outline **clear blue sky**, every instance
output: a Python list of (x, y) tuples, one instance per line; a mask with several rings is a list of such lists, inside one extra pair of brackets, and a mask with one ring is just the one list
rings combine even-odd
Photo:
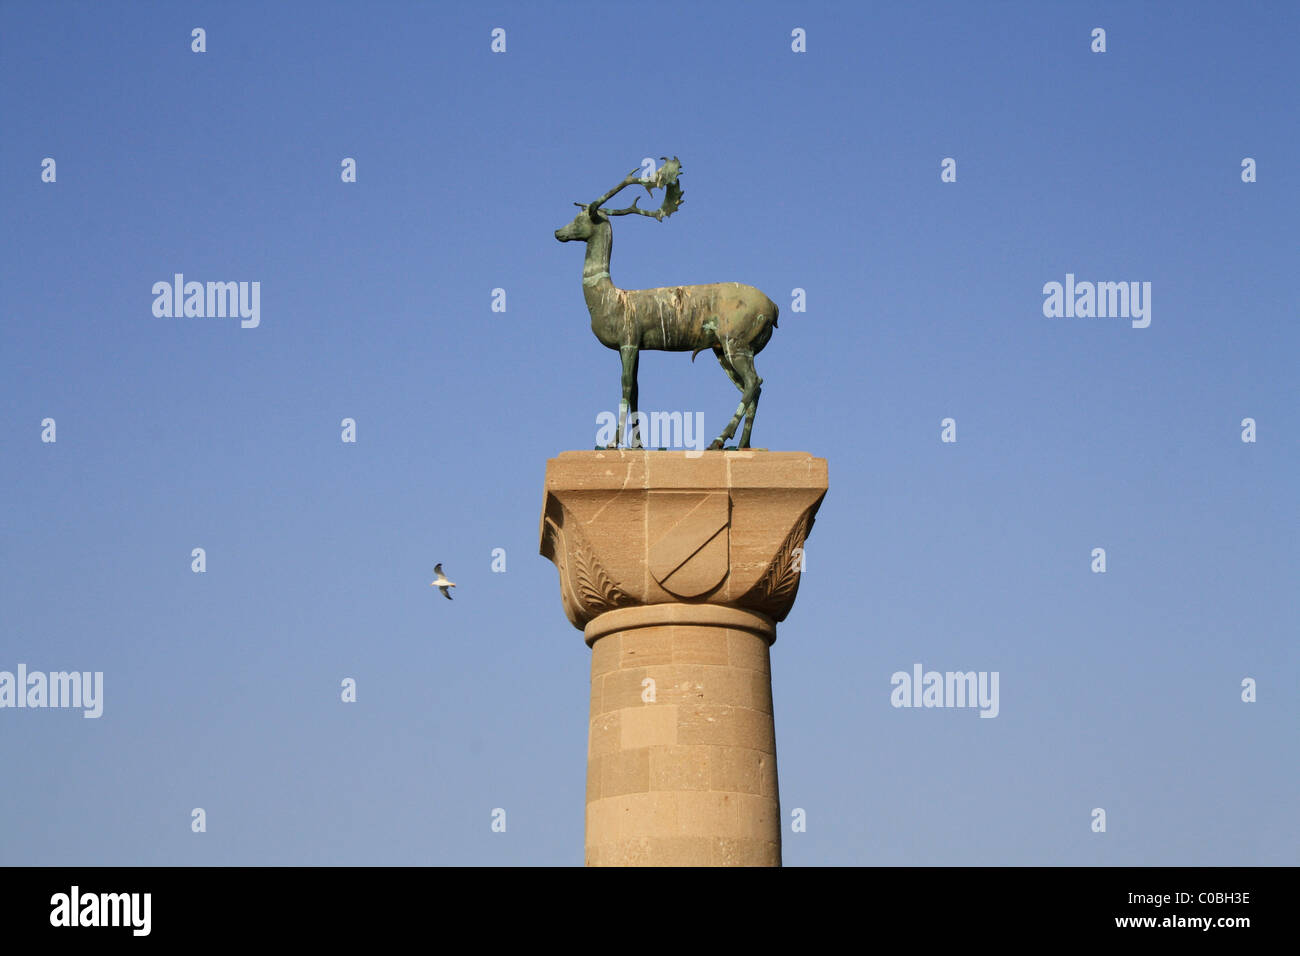
[[(617, 220), (612, 277), (623, 288), (731, 280), (755, 284), (781, 305), (780, 327), (756, 363), (765, 383), (753, 444), (826, 456), (832, 484), (811, 537), (799, 599), (772, 649), (786, 864), (1296, 864), (1298, 845), (1297, 474), (1297, 9), (1294, 4), (348, 4), (5, 4), (0, 9), (0, 484), (0, 669), (104, 671), (104, 713), (0, 709), (0, 864), (581, 864), (590, 651), (562, 614), (555, 569), (536, 553), (546, 458), (594, 444), (596, 415), (618, 403), (618, 359), (592, 337), (580, 290), (582, 249), (551, 234), (646, 156), (680, 155), (687, 202), (670, 221)], [(713, 434), (735, 408), (736, 391), (708, 355), (646, 353), (639, 371), (643, 409), (702, 411)], [(1000, 715), (890, 707), (891, 674), (924, 668), (1000, 672)], [(180, 272), (190, 280), (261, 282), (261, 321), (154, 317), (152, 286)], [(1152, 282), (1152, 323), (1043, 316), (1044, 283), (1081, 280)], [(438, 560), (459, 586), (451, 603), (428, 586)], [(191, 28), (207, 29), (207, 53), (191, 53)], [(358, 703), (340, 702), (342, 678), (357, 680)], [(342, 158), (357, 159), (358, 182), (340, 182)], [(793, 808), (807, 811), (807, 833), (788, 832)], [(957, 183), (940, 182), (942, 158), (957, 160)], [(1107, 833), (1090, 832), (1092, 808), (1107, 810)], [(507, 53), (489, 51), (493, 27), (506, 29)], [(57, 160), (57, 183), (41, 183), (42, 158)], [(340, 442), (342, 418), (356, 419), (357, 443)], [(957, 443), (939, 441), (943, 418), (957, 420)], [(1242, 158), (1257, 160), (1258, 182), (1241, 182)], [(1258, 442), (1241, 442), (1242, 418), (1257, 420)], [(190, 832), (193, 807), (207, 811), (207, 833)], [(207, 549), (207, 573), (191, 573), (194, 547)], [(1107, 549), (1107, 573), (1090, 572), (1095, 547)], [(1240, 701), (1245, 677), (1258, 681), (1258, 702)], [(791, 52), (793, 28), (807, 30), (807, 53)], [(507, 809), (507, 833), (489, 829), (495, 807)], [(1088, 49), (1097, 26), (1107, 30), (1107, 53)], [(57, 420), (57, 443), (40, 441), (44, 418)], [(507, 572), (491, 572), (492, 549), (506, 549)]]

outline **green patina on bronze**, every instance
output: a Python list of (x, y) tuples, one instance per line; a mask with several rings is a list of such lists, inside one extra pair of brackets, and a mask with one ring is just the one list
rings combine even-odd
[[(726, 428), (709, 447), (720, 450), (734, 434), (743, 416), (746, 422), (737, 447), (748, 448), (762, 383), (754, 368), (754, 357), (767, 343), (777, 325), (778, 306), (755, 287), (733, 282), (636, 290), (618, 289), (609, 274), (613, 231), (608, 217), (636, 214), (662, 221), (680, 208), (684, 195), (679, 183), (680, 161), (663, 157), (663, 165), (650, 177), (642, 179), (639, 167), (593, 203), (575, 203), (581, 210), (569, 225), (555, 231), (557, 241), (584, 241), (587, 246), (583, 272), (583, 293), (591, 318), (591, 329), (601, 343), (620, 352), (622, 363), (622, 392), (615, 449), (625, 432), (627, 417), (637, 412), (638, 395), (637, 380), (638, 359), (640, 350), (691, 351), (693, 360), (699, 352), (710, 348), (731, 380), (742, 393), (741, 402)], [(601, 209), (602, 205), (625, 187), (642, 184), (653, 198), (655, 188), (665, 189), (662, 205), (655, 210), (639, 209), (635, 198), (631, 207), (615, 210)], [(635, 417), (627, 447), (641, 448)]]

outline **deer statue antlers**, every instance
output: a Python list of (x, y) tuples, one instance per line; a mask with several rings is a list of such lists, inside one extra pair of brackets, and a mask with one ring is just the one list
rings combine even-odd
[[(733, 282), (636, 290), (618, 289), (610, 279), (609, 266), (612, 249), (612, 229), (609, 217), (636, 214), (663, 221), (682, 205), (684, 194), (678, 181), (680, 160), (661, 157), (663, 164), (651, 177), (642, 178), (640, 166), (591, 204), (575, 203), (581, 210), (571, 223), (554, 232), (558, 241), (585, 241), (587, 248), (583, 272), (583, 290), (594, 334), (605, 347), (619, 350), (622, 362), (622, 395), (614, 447), (626, 436), (625, 447), (641, 448), (637, 417), (637, 372), (640, 350), (692, 351), (692, 360), (703, 349), (711, 349), (731, 380), (742, 393), (741, 401), (727, 427), (709, 447), (721, 450), (745, 417), (745, 426), (737, 447), (748, 448), (762, 383), (754, 368), (753, 358), (766, 345), (777, 325), (778, 307), (757, 288)], [(666, 191), (660, 208), (652, 210), (638, 208), (636, 199), (625, 209), (607, 210), (600, 208), (617, 193), (631, 185), (643, 185), (651, 196), (657, 187)], [(633, 422), (629, 435), (626, 430), (629, 413)]]
[(603, 210), (605, 216), (620, 216), (634, 213), (662, 220), (677, 210), (683, 202), (684, 193), (676, 179), (680, 171), (680, 162), (675, 156), (671, 161), (661, 157), (664, 163), (652, 176), (646, 178), (640, 177), (641, 167), (634, 169), (617, 185), (591, 204), (574, 203), (591, 213), (596, 211), (607, 201), (627, 186), (638, 184), (643, 185), (651, 197), (655, 188), (665, 188), (665, 195), (661, 208), (654, 210), (647, 210), (637, 207), (638, 195), (630, 207), (617, 210)]

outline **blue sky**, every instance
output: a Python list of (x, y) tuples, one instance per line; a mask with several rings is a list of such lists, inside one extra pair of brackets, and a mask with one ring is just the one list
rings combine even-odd
[[(0, 864), (582, 864), (589, 651), (562, 613), (555, 569), (536, 553), (546, 458), (595, 443), (596, 416), (619, 400), (618, 359), (593, 338), (581, 294), (582, 249), (551, 234), (645, 157), (680, 156), (686, 203), (669, 221), (616, 220), (612, 276), (625, 289), (723, 280), (756, 284), (781, 306), (780, 328), (755, 364), (765, 381), (753, 444), (827, 457), (831, 486), (810, 539), (800, 595), (772, 650), (782, 811), (806, 810), (807, 833), (785, 833), (786, 864), (1296, 864), (1297, 860), (1297, 609), (1296, 266), (1296, 7), (1292, 4), (428, 4), (9, 4), (0, 7), (0, 373), (0, 669), (103, 671), (105, 713), (0, 708)], [(642, 408), (701, 412), (714, 435), (735, 407), (736, 391), (708, 355), (645, 353), (639, 370)], [(890, 707), (891, 674), (924, 668), (1000, 672), (1000, 714)], [(261, 321), (154, 317), (152, 286), (179, 273), (198, 281), (259, 281)], [(1044, 316), (1044, 283), (1077, 280), (1151, 282), (1151, 322)], [(427, 585), (438, 560), (459, 586), (451, 603)], [(340, 702), (342, 678), (357, 680), (357, 703)], [(191, 833), (192, 808), (207, 811), (207, 833)], [(1090, 52), (1092, 28), (1106, 29), (1107, 52)], [(357, 182), (340, 181), (342, 158), (356, 158)], [(944, 157), (957, 160), (957, 182), (939, 181)], [(1242, 158), (1256, 160), (1258, 182), (1241, 182)], [(1089, 570), (1095, 547), (1106, 548), (1107, 573)], [(191, 52), (192, 28), (206, 29), (207, 52)], [(1242, 679), (1257, 680), (1258, 702), (1241, 701)], [(489, 50), (494, 27), (506, 29), (506, 53)], [(342, 418), (357, 422), (357, 442), (340, 441)]]

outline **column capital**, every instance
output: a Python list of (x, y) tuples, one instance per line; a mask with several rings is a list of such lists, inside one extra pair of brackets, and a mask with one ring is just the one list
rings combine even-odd
[(563, 606), (570, 621), (593, 641), (588, 625), (608, 612), (651, 605), (702, 605), (753, 612), (774, 622), (786, 618), (797, 594), (804, 544), (828, 485), (827, 461), (804, 452), (736, 451), (606, 451), (564, 452), (547, 462), (545, 498), (540, 531), (541, 553), (558, 567)]

